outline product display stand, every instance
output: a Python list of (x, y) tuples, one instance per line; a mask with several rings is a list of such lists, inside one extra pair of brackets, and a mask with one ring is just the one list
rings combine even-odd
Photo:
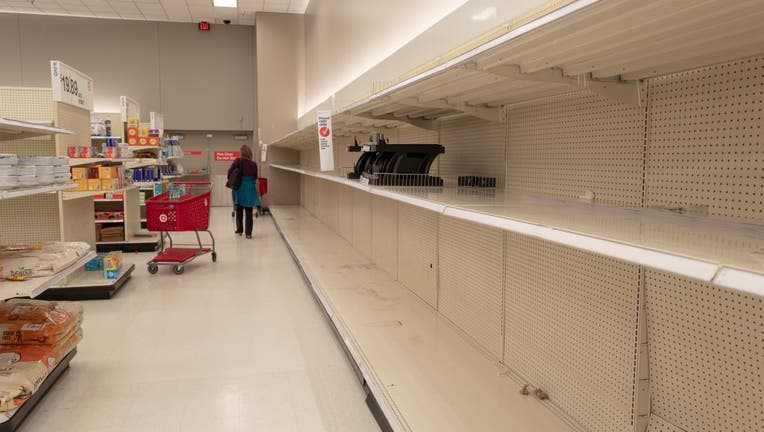
[(39, 298), (46, 300), (64, 300), (68, 301), (79, 300), (104, 300), (112, 298), (129, 280), (135, 268), (135, 264), (125, 264), (115, 280), (108, 280), (104, 279), (101, 272), (88, 272), (82, 269), (74, 273), (65, 279), (60, 283), (46, 290)]
[(44, 397), (64, 372), (68, 370), (71, 361), (77, 353), (77, 348), (75, 348), (61, 360), (50, 373), (40, 386), (38, 390), (5, 422), (0, 424), (0, 432), (12, 432), (18, 429), (22, 423), (35, 407)]

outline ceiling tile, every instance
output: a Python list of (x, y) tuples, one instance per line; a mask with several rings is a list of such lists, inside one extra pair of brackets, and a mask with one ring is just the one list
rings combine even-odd
[(95, 14), (95, 15), (100, 18), (120, 18), (120, 15), (114, 12), (99, 12)]

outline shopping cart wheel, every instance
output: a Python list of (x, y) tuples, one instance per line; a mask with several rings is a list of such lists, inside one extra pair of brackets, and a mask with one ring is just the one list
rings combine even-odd
[(148, 265), (148, 272), (151, 274), (156, 274), (158, 271), (158, 265), (151, 263), (149, 264)]
[(178, 275), (182, 274), (184, 271), (184, 267), (181, 265), (175, 265), (173, 268), (174, 273)]
[(211, 255), (213, 263), (214, 262), (218, 261), (217, 260), (217, 254), (216, 252), (212, 252)]

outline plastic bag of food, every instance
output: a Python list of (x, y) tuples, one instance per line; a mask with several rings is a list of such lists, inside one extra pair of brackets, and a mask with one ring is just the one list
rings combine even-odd
[(51, 302), (25, 301), (11, 301), (0, 304), (0, 344), (10, 344), (55, 345), (66, 340), (77, 327), (80, 314), (77, 306), (73, 305), (62, 306)]
[(10, 365), (17, 362), (39, 362), (45, 365), (50, 372), (63, 358), (73, 350), (82, 339), (83, 334), (81, 329), (76, 329), (67, 339), (60, 343), (55, 345), (0, 345), (0, 368)]
[(8, 411), (16, 408), (25, 402), (28, 397), (35, 393), (48, 375), (48, 370), (41, 362), (19, 362), (4, 367), (0, 367), (0, 411)]

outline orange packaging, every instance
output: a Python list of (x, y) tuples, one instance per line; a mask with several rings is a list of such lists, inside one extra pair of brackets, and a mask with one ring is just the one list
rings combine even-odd
[(155, 136), (149, 136), (148, 139), (148, 145), (151, 146), (159, 146), (159, 137)]
[(149, 144), (149, 138), (145, 136), (139, 136), (138, 139), (138, 146), (148, 146)]
[(74, 329), (68, 337), (55, 345), (0, 345), (0, 360), (9, 360), (13, 362), (40, 362), (46, 366), (51, 371), (67, 354), (73, 350), (82, 339), (82, 333), (81, 329)]
[(118, 175), (118, 171), (117, 167), (111, 167), (102, 166), (98, 167), (98, 177), (102, 179), (112, 179), (117, 178)]
[(91, 191), (96, 191), (101, 190), (101, 180), (99, 179), (88, 179), (88, 190)]
[(119, 181), (116, 179), (101, 179), (101, 190), (107, 191), (111, 191), (119, 189)]
[(88, 179), (75, 179), (74, 181), (76, 184), (76, 191), (88, 191)]
[(67, 339), (78, 326), (78, 320), (72, 313), (60, 308), (52, 308), (30, 304), (11, 304), (0, 305), (0, 344), (5, 345), (55, 345)]
[(72, 178), (75, 179), (87, 179), (88, 177), (88, 168), (84, 167), (73, 167), (71, 168)]

